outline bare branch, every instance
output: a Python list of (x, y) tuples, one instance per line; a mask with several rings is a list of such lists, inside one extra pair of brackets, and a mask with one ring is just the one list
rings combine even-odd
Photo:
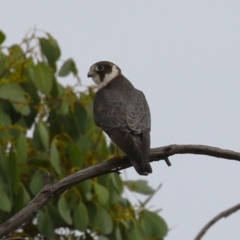
[(155, 161), (177, 154), (191, 154), (206, 155), (214, 157), (240, 161), (240, 153), (229, 150), (203, 145), (168, 145), (170, 146), (165, 146), (151, 149), (150, 160), (151, 161)]
[(222, 218), (226, 218), (227, 217), (238, 210), (240, 210), (240, 204), (238, 204), (222, 212), (216, 216), (205, 225), (197, 235), (194, 239), (195, 240), (200, 240), (209, 228), (218, 221)]
[[(53, 185), (47, 184), (49, 176), (47, 174), (45, 177), (45, 182), (46, 184), (40, 192), (28, 205), (15, 215), (4, 223), (0, 225), (0, 238), (5, 236), (12, 232), (18, 228), (23, 224), (34, 217), (38, 210), (48, 203), (53, 197), (57, 196), (65, 191), (74, 185), (83, 181), (89, 179), (102, 175), (114, 172), (118, 172), (123, 169), (131, 167), (131, 163), (126, 156), (123, 158), (116, 158), (112, 160), (104, 162), (80, 171), (66, 177)], [(157, 161), (162, 160), (169, 161), (167, 157), (177, 154), (198, 154), (240, 161), (240, 153), (228, 150), (224, 150), (219, 148), (201, 145), (171, 145), (167, 146), (151, 149), (150, 157), (150, 161)]]

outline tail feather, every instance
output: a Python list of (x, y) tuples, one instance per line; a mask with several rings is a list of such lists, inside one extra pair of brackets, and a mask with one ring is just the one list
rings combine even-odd
[(152, 169), (149, 163), (150, 141), (150, 135), (149, 131), (144, 131), (140, 134), (134, 134), (130, 132), (123, 131), (117, 128), (116, 128), (109, 130), (107, 133), (111, 139), (129, 158), (132, 164), (136, 170), (140, 175), (147, 175), (150, 173), (152, 173)]
[(140, 175), (147, 175), (151, 173), (152, 173), (152, 169), (150, 164), (148, 163), (146, 164), (144, 168), (135, 161), (134, 161), (130, 159), (131, 162), (135, 169), (138, 173)]

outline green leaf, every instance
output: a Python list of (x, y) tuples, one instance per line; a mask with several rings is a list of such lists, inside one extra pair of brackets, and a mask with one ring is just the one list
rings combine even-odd
[(76, 67), (75, 62), (74, 63), (73, 59), (69, 59), (65, 61), (61, 67), (58, 74), (59, 76), (64, 77), (68, 75), (72, 72), (75, 76), (78, 72), (78, 71)]
[(44, 63), (39, 63), (35, 66), (31, 66), (33, 67), (29, 68), (29, 73), (31, 77), (32, 80), (37, 88), (44, 94), (49, 94), (52, 88), (53, 84), (54, 75), (53, 74), (53, 70), (48, 66)]
[(91, 192), (92, 186), (92, 182), (89, 178), (88, 180), (86, 180), (78, 184), (79, 187), (82, 195), (85, 196), (86, 200), (90, 201), (91, 199), (92, 201), (93, 196)]
[(99, 184), (104, 186), (108, 188), (111, 182), (112, 182), (111, 175), (112, 174), (106, 174), (98, 177), (98, 182)]
[(15, 44), (13, 45), (12, 46), (8, 48), (9, 54), (10, 65), (11, 65), (17, 68), (20, 65), (16, 65), (19, 64), (23, 63), (25, 59), (25, 55), (23, 51), (23, 50), (20, 45)]
[(49, 144), (49, 135), (48, 130), (46, 124), (41, 121), (39, 121), (36, 125), (34, 130), (33, 139), (33, 143), (35, 147), (39, 150), (48, 150)]
[(46, 158), (42, 158), (39, 156), (34, 156), (32, 157), (28, 160), (28, 163), (31, 165), (33, 165), (33, 167), (38, 167), (38, 168), (40, 167), (47, 168), (51, 167), (48, 155)]
[(102, 235), (100, 235), (99, 238), (99, 240), (108, 240), (110, 239)]
[(76, 119), (78, 119), (78, 121), (80, 125), (80, 130), (82, 133), (86, 133), (87, 131), (86, 127), (88, 120), (88, 116), (87, 112), (85, 108), (82, 103), (76, 102), (74, 105), (74, 107)]
[(29, 101), (31, 104), (31, 111), (29, 115), (24, 117), (24, 119), (27, 125), (27, 128), (31, 128), (34, 122), (39, 110), (39, 106), (41, 101), (39, 94), (39, 92), (36, 87), (34, 83), (32, 82), (30, 77), (28, 75), (26, 70), (25, 75), (27, 79), (26, 82), (21, 83), (21, 87), (23, 88), (25, 92), (28, 97)]
[(109, 214), (105, 209), (100, 207), (99, 210), (100, 220), (101, 218), (100, 223), (100, 229), (101, 233), (106, 234), (107, 234), (111, 233), (113, 229), (113, 225), (112, 220)]
[(6, 69), (7, 62), (7, 58), (0, 50), (0, 75), (2, 78), (2, 80), (9, 71)]
[[(5, 153), (5, 147), (2, 145), (0, 145), (0, 152), (1, 166), (0, 170), (2, 171), (3, 175), (3, 177), (7, 176), (8, 178), (9, 174), (9, 169), (8, 164), (9, 162), (7, 157)], [(10, 180), (9, 178), (8, 181)]]
[(40, 121), (37, 126), (38, 126), (38, 130), (41, 141), (45, 149), (47, 150), (49, 146), (49, 135), (48, 130), (46, 126), (43, 122)]
[(62, 218), (57, 207), (57, 204), (53, 204), (49, 203), (46, 207), (48, 212), (51, 217), (51, 219), (55, 226), (57, 225), (58, 226), (62, 226), (66, 225), (65, 221)]
[[(51, 111), (50, 110), (49, 116), (47, 120), (47, 121), (50, 125), (49, 128), (51, 133), (55, 135), (62, 133), (64, 131), (66, 134), (67, 132), (63, 127), (64, 123), (68, 123), (65, 121), (65, 117), (62, 117), (59, 113), (58, 115), (58, 111), (55, 109)], [(61, 121), (58, 120), (61, 119)]]
[(131, 208), (131, 204), (129, 200), (123, 197), (122, 196), (119, 200), (119, 203), (125, 208)]
[(64, 100), (61, 102), (61, 114), (63, 115), (67, 115), (69, 112), (69, 107), (70, 105), (68, 101)]
[(54, 68), (56, 67), (56, 62), (59, 58), (61, 53), (58, 45), (55, 39), (49, 34), (46, 35), (48, 35), (48, 39), (44, 38), (40, 38), (39, 40), (42, 53), (44, 54), (47, 59), (50, 66)]
[(21, 182), (21, 186), (23, 195), (22, 199), (23, 197), (23, 204), (25, 205), (29, 203), (31, 199), (31, 198), (27, 190), (23, 184)]
[(4, 33), (0, 30), (0, 43), (1, 45), (4, 41), (6, 37)]
[(83, 202), (80, 202), (77, 207), (76, 207), (74, 211), (73, 218), (75, 228), (81, 231), (85, 231), (89, 223), (89, 218), (88, 214), (87, 209)]
[(48, 238), (50, 238), (54, 237), (55, 233), (54, 232), (54, 228), (51, 220), (51, 216), (46, 212), (42, 211), (40, 211), (38, 215), (37, 225), (42, 235)]
[(81, 168), (82, 166), (83, 161), (82, 154), (78, 145), (74, 143), (70, 143), (68, 148), (68, 152), (69, 158), (71, 162), (72, 167), (77, 167)]
[(99, 212), (98, 207), (93, 202), (89, 202), (87, 205), (87, 208), (89, 213), (89, 217), (90, 221), (89, 222), (92, 230), (94, 231), (98, 231), (99, 229), (99, 225), (101, 220), (102, 220), (100, 215)]
[(83, 192), (90, 192), (92, 188), (92, 181), (89, 179), (84, 181), (80, 183), (79, 184), (80, 189), (81, 188)]
[(132, 227), (131, 225), (129, 232), (128, 230), (128, 239), (133, 239), (144, 240), (146, 239), (141, 231), (139, 227), (136, 223), (131, 223)]
[(94, 185), (94, 189), (98, 199), (99, 203), (103, 206), (109, 205), (108, 204), (109, 197), (109, 193), (107, 189), (108, 188), (106, 188), (103, 186), (95, 182)]
[(77, 101), (74, 105), (74, 109), (66, 117), (67, 122), (69, 127), (69, 135), (75, 140), (79, 139), (82, 134), (84, 134), (86, 129), (86, 125), (88, 120), (88, 118), (86, 110), (84, 106), (78, 102)]
[(60, 160), (60, 156), (59, 152), (55, 143), (55, 141), (53, 141), (51, 145), (50, 154), (50, 161), (56, 172), (60, 175), (61, 173)]
[(50, 93), (52, 97), (62, 97), (65, 91), (65, 89), (58, 81), (55, 77), (54, 75), (53, 81), (53, 85)]
[(102, 141), (101, 137), (102, 131), (100, 128), (96, 127), (94, 127), (81, 137), (79, 141), (79, 144), (81, 147), (83, 158), (88, 156), (90, 152), (91, 153), (97, 153), (101, 154), (97, 151), (96, 151), (96, 147), (98, 142), (96, 141)]
[[(109, 174), (101, 176), (98, 177), (98, 182), (99, 184), (104, 186), (108, 191), (109, 195), (108, 204), (113, 204), (119, 202), (120, 198), (121, 198), (122, 188), (122, 181), (119, 176), (115, 173), (111, 173), (113, 174)], [(114, 181), (115, 182), (115, 184), (120, 184), (118, 185), (114, 185)], [(118, 188), (117, 186), (118, 186), (120, 187)], [(115, 178), (116, 175), (116, 180)]]
[(12, 205), (13, 207), (12, 211), (15, 212), (19, 212), (22, 208), (26, 206), (26, 204), (30, 202), (31, 199), (27, 191), (22, 182), (20, 182), (19, 185), (20, 187), (18, 192), (16, 193), (18, 194), (14, 194), (12, 201)]
[(120, 229), (119, 227), (116, 227), (115, 235), (116, 239), (117, 240), (123, 240)]
[(114, 173), (111, 174), (111, 175), (114, 188), (118, 191), (119, 194), (121, 194), (123, 190), (123, 184), (122, 180), (119, 175), (120, 174)]
[(114, 204), (114, 203), (118, 203), (119, 202), (121, 198), (121, 194), (119, 194), (119, 192), (112, 187), (110, 187), (108, 188), (110, 196), (109, 199), (109, 203)]
[(9, 176), (8, 176), (12, 184), (14, 194), (17, 194), (19, 190), (20, 184), (20, 172), (19, 165), (17, 159), (16, 153), (12, 150), (11, 150), (9, 155), (8, 162), (8, 170)]
[(42, 172), (38, 170), (39, 171), (36, 171), (30, 183), (30, 189), (33, 195), (37, 195), (41, 190), (43, 186), (43, 174)]
[(148, 211), (149, 210), (142, 210), (140, 214), (141, 221), (143, 222), (144, 230), (148, 239), (153, 238), (159, 239), (162, 238), (167, 235), (168, 229), (168, 227), (164, 220), (158, 215), (156, 213)]
[(67, 224), (71, 225), (72, 224), (72, 220), (70, 212), (70, 209), (64, 196), (61, 196), (61, 197), (58, 202), (58, 209), (61, 216)]
[(9, 127), (11, 124), (11, 119), (9, 115), (0, 107), (0, 127), (1, 129), (0, 134), (0, 138), (2, 141), (7, 143), (10, 139), (10, 132), (8, 128), (5, 127)]
[(6, 192), (0, 187), (0, 210), (4, 211), (5, 212), (10, 212), (12, 207), (11, 205), (12, 205), (10, 200)]
[(152, 189), (149, 185), (148, 187), (148, 182), (145, 180), (138, 180), (136, 181), (124, 181), (125, 185), (127, 186), (129, 190), (133, 191), (146, 195), (152, 194), (154, 193), (154, 189)]
[(85, 192), (85, 197), (87, 201), (91, 201), (93, 198), (93, 194), (91, 192), (87, 192), (86, 194)]
[(25, 134), (22, 132), (20, 132), (20, 134), (16, 142), (16, 148), (19, 161), (20, 162), (22, 163), (26, 163), (27, 159), (27, 155), (28, 147), (27, 140)]
[[(75, 194), (77, 192), (74, 191), (73, 195), (72, 193), (70, 197), (68, 197), (68, 205), (72, 208), (70, 209), (74, 209), (78, 206), (79, 202), (79, 198), (78, 194), (79, 193)], [(76, 188), (75, 189), (76, 191)]]
[(25, 92), (24, 91), (19, 84), (11, 83), (7, 83), (9, 84), (4, 84), (0, 86), (0, 98), (8, 100), (11, 102), (16, 111), (25, 116), (29, 114), (30, 112), (30, 108), (27, 100), (25, 96)]

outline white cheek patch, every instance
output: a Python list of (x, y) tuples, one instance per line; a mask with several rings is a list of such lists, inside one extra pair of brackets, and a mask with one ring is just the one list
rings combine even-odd
[(99, 86), (101, 83), (99, 75), (96, 75), (92, 77), (92, 80)]
[[(103, 81), (98, 84), (99, 83), (96, 83), (100, 86), (98, 87), (101, 88), (105, 86), (113, 79), (119, 75), (119, 70), (116, 65), (113, 65), (111, 73), (105, 74)], [(100, 82), (99, 76), (98, 79)], [(94, 81), (96, 84), (95, 80)]]

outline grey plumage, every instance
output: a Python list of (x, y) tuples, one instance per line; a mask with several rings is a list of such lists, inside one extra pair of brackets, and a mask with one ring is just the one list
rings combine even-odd
[(93, 107), (94, 117), (95, 123), (105, 131), (113, 142), (128, 156), (132, 164), (140, 175), (146, 175), (153, 172), (149, 163), (150, 139), (150, 132), (151, 126), (150, 111), (146, 100), (144, 94), (140, 91), (134, 88), (130, 81), (123, 76), (120, 71), (120, 74), (114, 78), (104, 86), (97, 91), (95, 97)]

